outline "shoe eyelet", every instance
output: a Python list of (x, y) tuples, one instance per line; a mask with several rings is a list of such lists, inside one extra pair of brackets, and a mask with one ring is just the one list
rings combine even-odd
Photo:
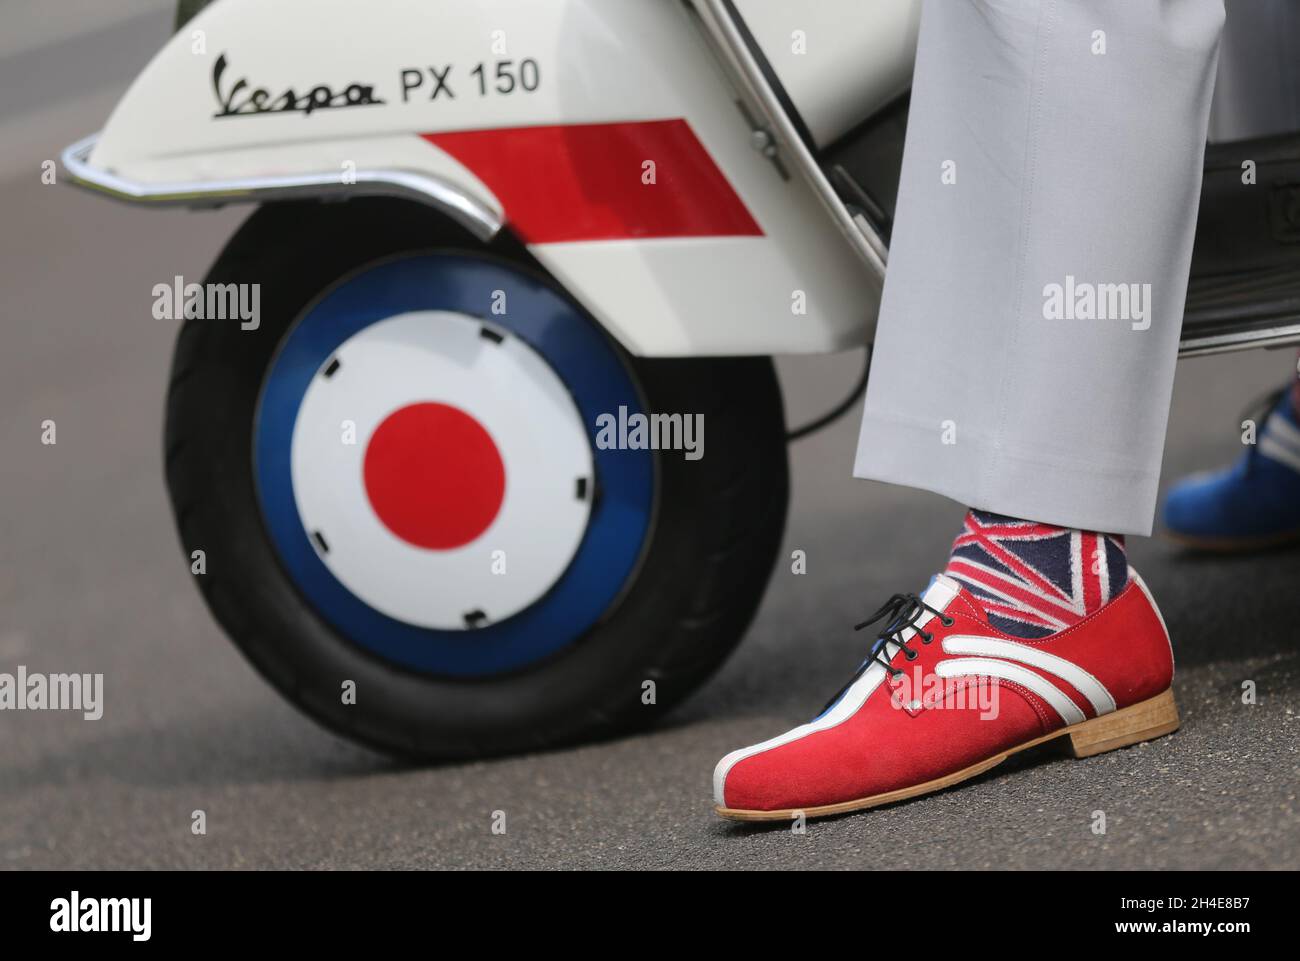
[(951, 617), (945, 616), (942, 619), (943, 626), (950, 627), (955, 623), (955, 619)]
[(919, 655), (916, 651), (910, 649), (906, 649), (905, 654), (907, 660), (912, 661), (916, 659)]
[(929, 645), (933, 640), (933, 633), (922, 633), (922, 643), (925, 645)]

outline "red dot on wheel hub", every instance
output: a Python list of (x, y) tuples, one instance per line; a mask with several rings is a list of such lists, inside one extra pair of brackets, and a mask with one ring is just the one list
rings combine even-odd
[(369, 441), (364, 460), (364, 483), (370, 503), (382, 522), (394, 535), (420, 548), (443, 550), (459, 547), (477, 539), (493, 522), (504, 500), (505, 468), (493, 439), (479, 422), (465, 412), (445, 404), (428, 402), (410, 405), (393, 412), (378, 427)]

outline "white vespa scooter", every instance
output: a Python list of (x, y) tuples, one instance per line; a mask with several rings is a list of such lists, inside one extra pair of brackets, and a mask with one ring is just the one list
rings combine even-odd
[[(718, 666), (741, 636), (761, 597), (781, 540), (788, 486), (785, 422), (770, 354), (836, 352), (870, 343), (887, 256), (918, 17), (919, 0), (690, 0), (200, 0), (182, 3), (179, 31), (130, 88), (102, 132), (68, 148), (63, 160), (74, 181), (128, 202), (195, 205), (259, 204), (191, 297), (175, 351), (166, 422), (166, 475), (184, 551), (207, 555), (199, 586), (214, 615), (255, 666), (292, 702), (332, 729), (390, 752), (421, 757), (464, 757), (544, 747), (644, 724), (681, 700)], [(1218, 241), (1200, 250), (1184, 337), (1185, 354), (1300, 342), (1293, 235), (1300, 235), (1293, 179), (1300, 151), (1283, 142), (1254, 147), (1261, 180), (1278, 184), (1253, 210), (1228, 201), (1240, 166), (1230, 150), (1210, 151), (1202, 222)], [(235, 317), (223, 308), (251, 300), (258, 310)]]

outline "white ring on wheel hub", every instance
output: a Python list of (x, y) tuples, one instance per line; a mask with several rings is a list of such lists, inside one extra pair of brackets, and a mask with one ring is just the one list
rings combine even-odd
[(582, 416), (561, 380), (539, 354), (519, 338), (467, 315), (440, 310), (400, 314), (369, 326), (341, 344), (310, 383), (296, 415), (291, 450), (292, 484), (300, 519), (321, 560), (347, 589), (381, 613), (410, 624), (442, 630), (462, 630), (502, 620), (532, 605), (561, 577), (576, 553), (589, 520), (594, 485), (592, 452)]

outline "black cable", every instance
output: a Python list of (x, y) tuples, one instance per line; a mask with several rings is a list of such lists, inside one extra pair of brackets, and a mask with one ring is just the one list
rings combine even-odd
[(786, 436), (787, 443), (792, 443), (820, 430), (837, 420), (851, 409), (864, 393), (867, 385), (872, 355), (872, 346), (868, 345), (865, 351), (865, 358), (861, 374), (852, 391), (841, 403), (824, 415), (799, 428), (789, 431)]

